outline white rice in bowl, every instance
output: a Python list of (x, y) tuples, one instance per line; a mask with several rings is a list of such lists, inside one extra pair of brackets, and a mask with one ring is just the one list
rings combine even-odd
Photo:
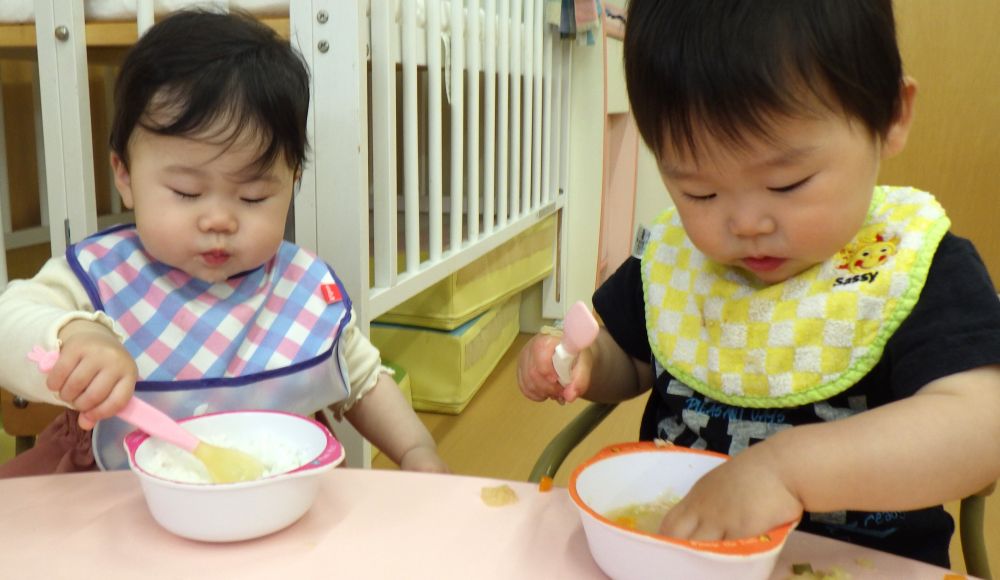
[[(283, 440), (265, 432), (256, 432), (237, 437), (226, 434), (201, 435), (200, 440), (211, 445), (239, 450), (260, 460), (267, 467), (262, 477), (268, 477), (288, 472), (305, 464), (313, 458)], [(151, 438), (142, 445), (148, 448), (148, 453), (143, 454), (141, 468), (152, 475), (163, 479), (185, 483), (213, 484), (213, 481), (203, 463), (191, 453), (164, 441)]]

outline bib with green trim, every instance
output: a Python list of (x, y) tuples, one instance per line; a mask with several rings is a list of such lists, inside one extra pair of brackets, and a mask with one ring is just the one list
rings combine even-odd
[(643, 256), (641, 268), (646, 306), (647, 331), (653, 354), (667, 372), (703, 395), (734, 406), (764, 408), (801, 406), (830, 398), (857, 383), (880, 361), (885, 344), (917, 303), (937, 247), (951, 224), (944, 211), (931, 194), (910, 188), (877, 187), (865, 224), (852, 241), (835, 256), (781, 283), (764, 286), (741, 270), (712, 262), (695, 248), (683, 230), (677, 211), (668, 209), (654, 222)]

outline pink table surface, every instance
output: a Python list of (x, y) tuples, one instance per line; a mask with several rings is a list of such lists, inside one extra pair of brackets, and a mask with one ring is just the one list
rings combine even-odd
[[(231, 544), (200, 543), (177, 537), (159, 527), (147, 510), (137, 479), (130, 472), (90, 473), (0, 480), (0, 576), (7, 578), (165, 578), (315, 578), (324, 573), (336, 578), (423, 578), (584, 579), (605, 577), (591, 558), (579, 517), (565, 488), (542, 493), (532, 484), (471, 477), (338, 468), (324, 475), (318, 498), (308, 514), (288, 528), (264, 538)], [(837, 564), (858, 579), (879, 578), (942, 579), (947, 570), (796, 531), (789, 539), (772, 578), (788, 578), (792, 563), (809, 562), (817, 571)], [(519, 503), (499, 508), (488, 507), (479, 499), (482, 487), (508, 483), (519, 495)]]

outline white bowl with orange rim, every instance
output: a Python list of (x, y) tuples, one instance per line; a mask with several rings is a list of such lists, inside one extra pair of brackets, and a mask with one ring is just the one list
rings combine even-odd
[(592, 556), (603, 571), (617, 580), (637, 580), (670, 578), (707, 580), (764, 579), (769, 578), (788, 535), (797, 522), (791, 522), (752, 538), (718, 541), (689, 541), (638, 530), (607, 516), (627, 506), (654, 503), (666, 496), (683, 497), (704, 474), (728, 459), (727, 455), (675, 446), (663, 446), (648, 442), (618, 444), (607, 447), (573, 471), (569, 483), (569, 493), (579, 512)]

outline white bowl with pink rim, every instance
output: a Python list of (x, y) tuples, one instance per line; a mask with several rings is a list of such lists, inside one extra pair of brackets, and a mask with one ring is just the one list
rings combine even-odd
[(788, 535), (797, 522), (790, 522), (753, 538), (719, 541), (690, 541), (634, 530), (610, 520), (604, 514), (630, 505), (654, 502), (667, 495), (681, 497), (706, 473), (728, 459), (727, 455), (675, 446), (664, 446), (649, 442), (611, 444), (575, 469), (569, 481), (569, 493), (579, 512), (592, 556), (603, 571), (616, 580), (668, 579), (729, 580), (736, 578), (743, 580), (765, 579), (769, 577)]
[(224, 484), (175, 480), (163, 472), (162, 461), (169, 444), (158, 440), (139, 430), (129, 433), (124, 441), (131, 469), (138, 476), (149, 509), (154, 519), (163, 527), (178, 536), (208, 542), (231, 542), (259, 537), (281, 530), (301, 518), (313, 504), (319, 488), (321, 475), (343, 461), (345, 451), (325, 426), (310, 418), (279, 411), (233, 411), (201, 415), (177, 421), (201, 439), (214, 444), (222, 437), (235, 448), (254, 454), (259, 451), (240, 442), (267, 440), (271, 450), (293, 450), (296, 460), (293, 468), (253, 481)]

